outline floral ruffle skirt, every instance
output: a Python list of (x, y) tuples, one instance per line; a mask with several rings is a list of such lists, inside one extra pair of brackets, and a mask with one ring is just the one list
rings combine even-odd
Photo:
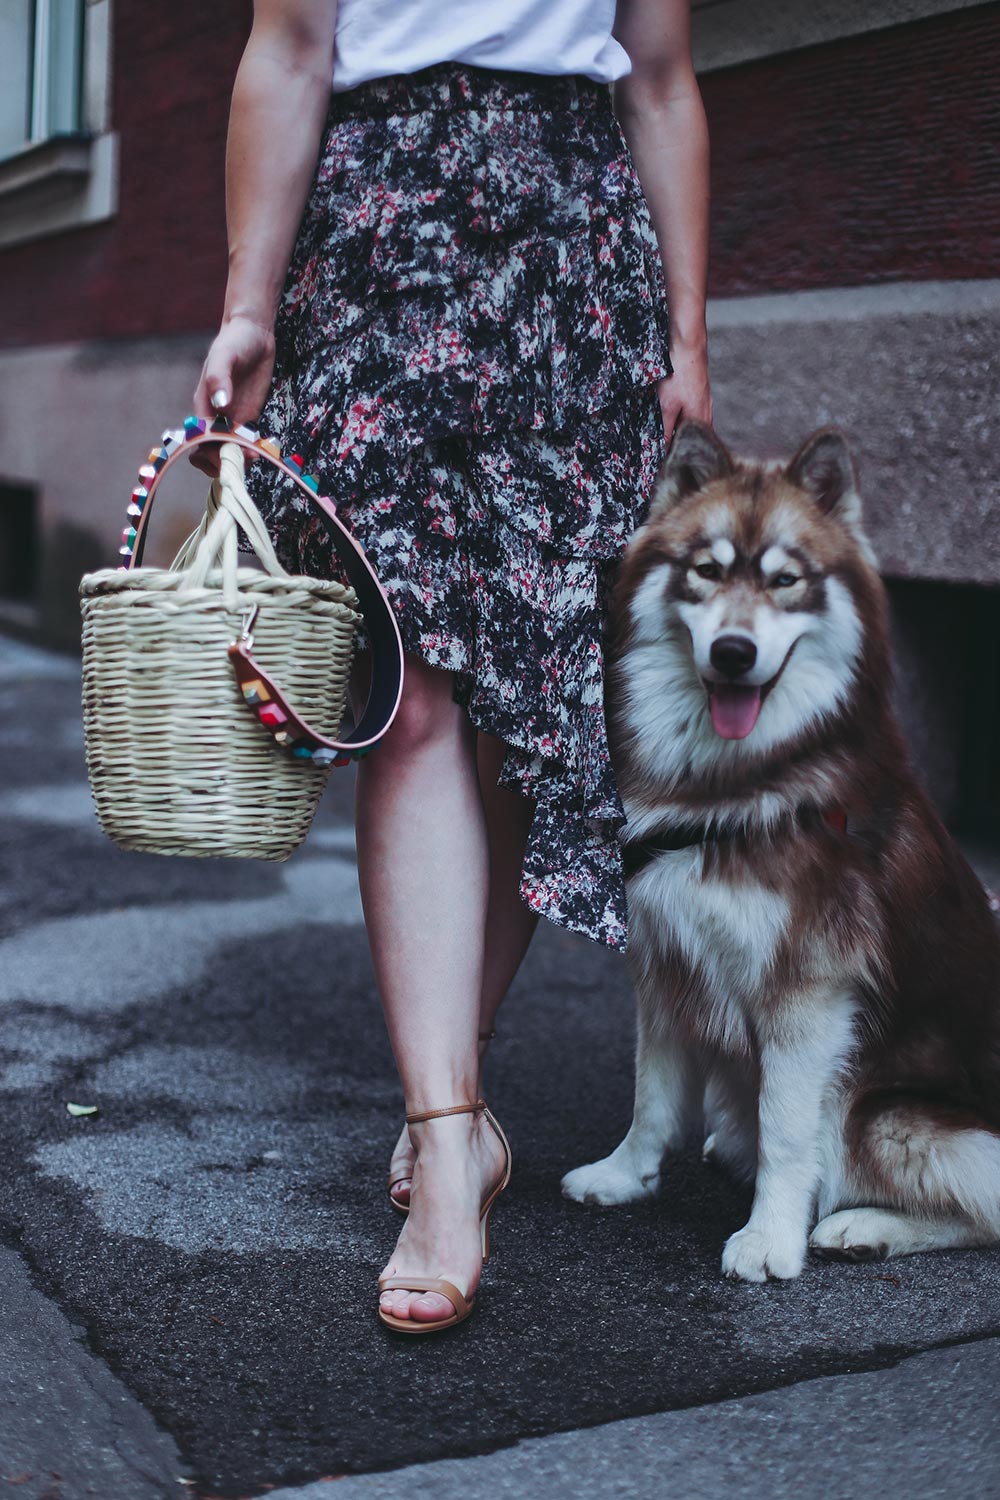
[[(626, 819), (609, 758), (604, 711), (604, 641), (608, 595), (620, 556), (644, 514), (665, 443), (655, 382), (671, 372), (662, 266), (646, 203), (605, 87), (581, 77), (549, 77), (444, 64), (333, 95), (315, 179), (302, 219), (279, 311), (275, 379), (259, 425), (304, 459), (371, 560), (396, 612), (405, 649), (454, 674), (453, 694), (477, 727), (506, 742), (500, 783), (536, 800), (519, 890), (524, 901), (547, 918), (615, 949), (626, 947), (627, 915), (618, 833)], [(272, 466), (254, 465), (247, 479), (284, 564), (292, 571), (344, 577), (321, 524)]]

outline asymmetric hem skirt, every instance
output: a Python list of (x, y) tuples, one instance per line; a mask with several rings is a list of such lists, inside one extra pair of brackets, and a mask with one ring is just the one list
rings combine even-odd
[[(644, 515), (666, 446), (655, 383), (670, 372), (664, 276), (646, 202), (606, 88), (583, 77), (552, 77), (444, 64), (333, 95), (314, 182), (301, 222), (279, 310), (274, 383), (259, 426), (303, 459), (369, 556), (396, 612), (405, 649), (454, 674), (453, 694), (477, 727), (506, 742), (499, 783), (536, 800), (519, 892), (533, 911), (614, 949), (626, 947), (627, 913), (619, 840), (625, 817), (609, 757), (604, 710), (604, 643), (609, 592), (621, 554)], [(343, 578), (322, 526), (271, 466), (253, 465), (247, 480), (284, 564), (291, 570)]]

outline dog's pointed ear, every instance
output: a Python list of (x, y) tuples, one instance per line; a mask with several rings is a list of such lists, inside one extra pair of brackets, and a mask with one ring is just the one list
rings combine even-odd
[(667, 510), (703, 489), (714, 480), (725, 478), (735, 472), (736, 464), (728, 449), (709, 425), (690, 419), (679, 424), (668, 455), (658, 472), (650, 512)]
[(849, 523), (862, 517), (854, 466), (846, 439), (838, 429), (826, 426), (808, 437), (788, 466), (788, 477), (798, 487), (806, 491), (824, 514)]
[(788, 466), (787, 474), (792, 483), (807, 493), (822, 513), (834, 519), (854, 537), (867, 561), (873, 566), (877, 566), (875, 555), (865, 531), (862, 502), (858, 492), (856, 472), (846, 438), (837, 428), (827, 427), (817, 431), (806, 440)]

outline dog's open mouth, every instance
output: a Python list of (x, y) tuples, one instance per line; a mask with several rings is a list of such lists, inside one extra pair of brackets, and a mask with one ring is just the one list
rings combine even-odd
[(790, 646), (777, 672), (764, 684), (755, 686), (731, 683), (715, 683), (703, 678), (703, 684), (708, 695), (711, 720), (716, 733), (723, 739), (737, 740), (746, 738), (756, 726), (763, 703), (780, 680), (798, 643), (798, 637)]
[(735, 740), (746, 738), (754, 729), (760, 713), (764, 697), (772, 684), (757, 686), (706, 682), (711, 720), (715, 732), (724, 739)]

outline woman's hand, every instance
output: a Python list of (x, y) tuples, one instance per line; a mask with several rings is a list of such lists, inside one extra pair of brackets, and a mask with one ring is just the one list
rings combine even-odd
[[(194, 396), (194, 413), (210, 422), (219, 413), (226, 414), (234, 425), (255, 421), (264, 405), (270, 388), (275, 356), (275, 343), (272, 329), (246, 316), (233, 316), (225, 322), (209, 349)], [(217, 447), (213, 444), (200, 447), (191, 455), (191, 463), (214, 478), (218, 472)]]
[(676, 426), (683, 420), (696, 420), (712, 425), (713, 407), (709, 377), (707, 344), (701, 343), (697, 345), (679, 345), (670, 349), (670, 357), (674, 373), (658, 382), (658, 391), (665, 434), (669, 445), (672, 441)]

